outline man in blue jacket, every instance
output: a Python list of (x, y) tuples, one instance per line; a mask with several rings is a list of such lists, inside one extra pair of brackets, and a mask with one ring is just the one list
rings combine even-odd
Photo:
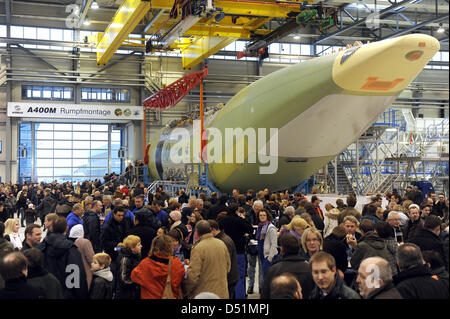
[(67, 233), (70, 233), (71, 228), (76, 225), (79, 224), (83, 225), (83, 221), (81, 218), (83, 214), (83, 211), (82, 204), (78, 203), (73, 206), (72, 211), (67, 217), (67, 224), (69, 228)]

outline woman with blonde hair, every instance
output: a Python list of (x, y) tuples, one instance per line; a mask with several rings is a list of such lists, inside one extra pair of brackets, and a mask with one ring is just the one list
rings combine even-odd
[(138, 266), (141, 260), (141, 252), (142, 246), (140, 237), (133, 235), (128, 235), (123, 242), (124, 247), (120, 249), (117, 260), (118, 269), (117, 278), (118, 285), (117, 286), (117, 299), (139, 299), (139, 286), (131, 280), (131, 274), (134, 268)]
[(311, 226), (307, 223), (307, 221), (302, 218), (298, 215), (295, 215), (289, 224), (285, 226), (281, 232), (280, 233), (280, 237), (284, 232), (289, 232), (294, 235), (298, 238), (300, 242), (303, 234), (305, 230), (306, 229)]
[(333, 230), (337, 225), (338, 227), (339, 214), (340, 216), (341, 212), (338, 208), (335, 208), (332, 204), (328, 203), (325, 206), (326, 212), (324, 215), (324, 224), (323, 237), (325, 238), (329, 235), (330, 235)]
[(311, 227), (306, 229), (303, 233), (302, 238), (302, 244), (303, 254), (306, 260), (309, 260), (316, 253), (322, 250), (323, 248), (323, 240), (322, 236), (319, 231)]
[(19, 234), (20, 225), (19, 223), (19, 219), (16, 219), (10, 218), (6, 220), (5, 224), (5, 228), (4, 237), (13, 244), (15, 250), (21, 250), (22, 248), (22, 240)]

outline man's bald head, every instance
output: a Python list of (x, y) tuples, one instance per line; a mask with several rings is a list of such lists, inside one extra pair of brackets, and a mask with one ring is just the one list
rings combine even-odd
[(294, 299), (301, 299), (303, 298), (302, 294), (302, 290), (300, 284), (295, 276), (289, 273), (283, 273), (272, 280), (270, 287), (270, 299), (286, 299), (290, 297)]
[(389, 263), (384, 259), (380, 257), (370, 257), (363, 260), (360, 265), (356, 281), (358, 285), (360, 294), (365, 298), (369, 298), (372, 293), (378, 290), (384, 286), (392, 281), (392, 271)]
[(28, 272), (28, 262), (26, 258), (22, 253), (18, 252), (12, 252), (7, 255), (1, 260), (0, 265), (0, 272), (4, 280), (6, 281), (19, 278), (23, 276), (27, 276)]

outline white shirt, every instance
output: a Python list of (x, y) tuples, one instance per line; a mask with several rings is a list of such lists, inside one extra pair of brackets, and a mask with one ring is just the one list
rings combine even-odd
[(16, 248), (19, 250), (23, 249), (22, 248), (22, 238), (21, 240), (20, 236), (18, 232), (17, 233), (13, 233), (9, 234), (10, 241), (13, 245), (15, 249)]

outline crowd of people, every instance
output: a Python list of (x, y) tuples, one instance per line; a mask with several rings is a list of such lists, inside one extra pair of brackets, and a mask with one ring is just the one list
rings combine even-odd
[[(195, 298), (244, 299), (258, 292), (261, 299), (448, 299), (449, 201), (443, 194), (428, 193), (423, 200), (412, 187), (402, 196), (396, 192), (376, 195), (360, 211), (356, 209), (357, 197), (351, 194), (321, 208), (321, 198), (314, 194), (309, 200), (301, 193), (260, 191), (248, 190), (242, 194), (235, 188), (231, 194), (201, 193), (198, 197), (190, 196), (183, 190), (171, 196), (160, 187), (152, 195), (142, 182), (131, 188), (112, 177), (103, 185), (100, 181), (77, 183), (50, 183), (0, 184), (0, 299), (191, 299)], [(390, 203), (383, 208), (383, 196)], [(19, 229), (25, 227), (23, 238)]]

